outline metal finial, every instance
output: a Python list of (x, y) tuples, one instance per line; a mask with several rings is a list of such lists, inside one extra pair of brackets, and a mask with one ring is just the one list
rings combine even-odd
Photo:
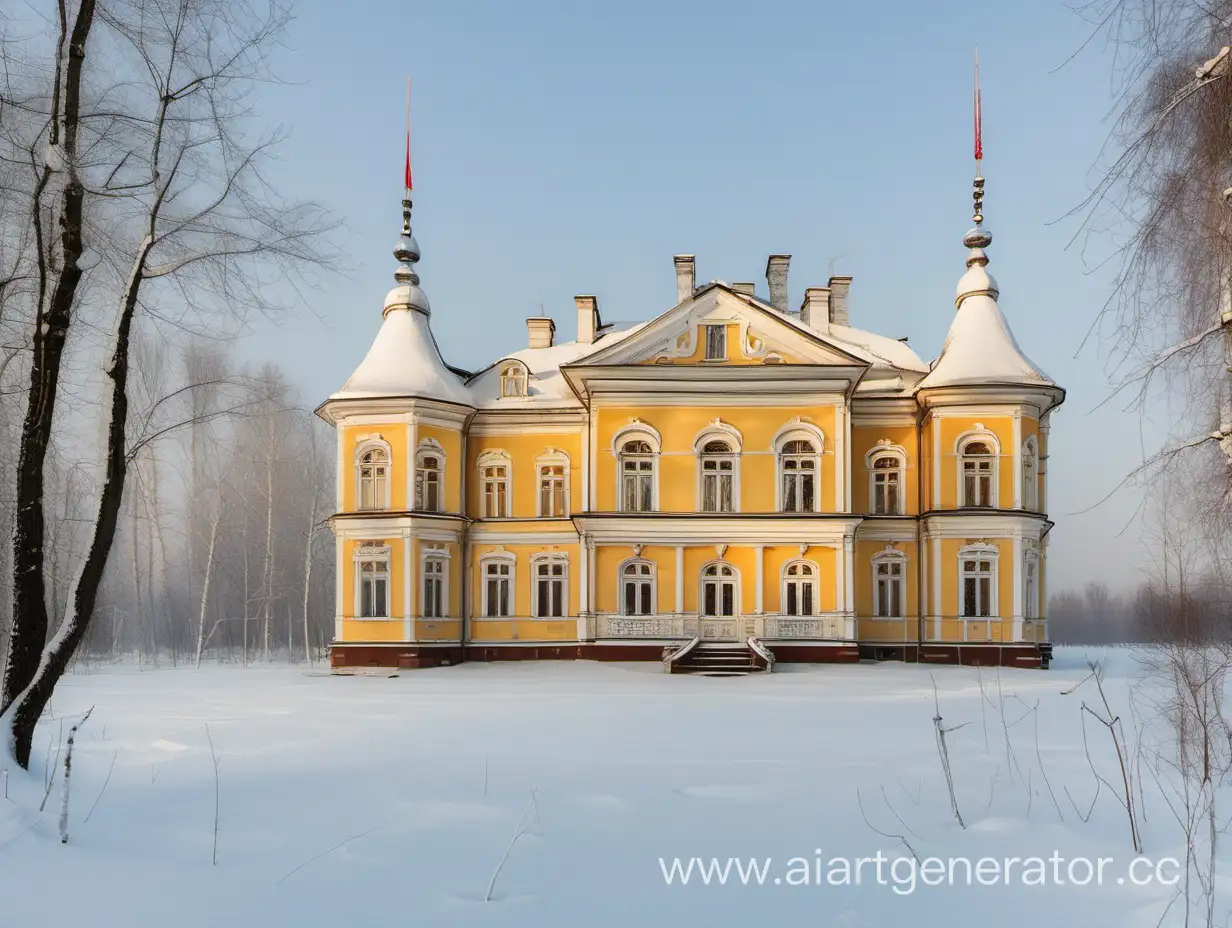
[(403, 211), (403, 222), (402, 233), (393, 252), (394, 257), (400, 262), (399, 266), (394, 275), (396, 281), (402, 283), (419, 284), (419, 278), (413, 267), (421, 258), (419, 247), (411, 231), (411, 219), (412, 201), (408, 198), (402, 201)]

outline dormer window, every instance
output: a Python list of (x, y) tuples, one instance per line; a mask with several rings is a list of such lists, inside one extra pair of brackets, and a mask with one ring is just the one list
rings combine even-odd
[(705, 336), (705, 360), (726, 360), (727, 356), (726, 347), (726, 324), (703, 325)]
[(501, 369), (501, 398), (522, 397), (527, 396), (527, 373), (525, 368), (519, 364), (510, 364)]

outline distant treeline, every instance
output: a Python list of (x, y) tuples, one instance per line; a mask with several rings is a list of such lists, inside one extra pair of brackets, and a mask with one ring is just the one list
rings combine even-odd
[(1232, 640), (1232, 582), (1223, 577), (1205, 576), (1185, 584), (1144, 583), (1131, 593), (1114, 593), (1103, 583), (1090, 583), (1080, 591), (1066, 591), (1053, 594), (1049, 600), (1048, 618), (1050, 638), (1059, 644), (1114, 644), (1118, 643)]

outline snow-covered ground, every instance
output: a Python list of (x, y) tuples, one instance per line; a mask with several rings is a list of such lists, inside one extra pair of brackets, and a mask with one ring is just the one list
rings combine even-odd
[[(930, 669), (900, 664), (784, 667), (772, 675), (733, 679), (664, 676), (656, 665), (482, 664), (401, 673), (397, 678), (334, 677), (292, 669), (107, 669), (66, 678), (38, 735), (32, 775), (10, 774), (10, 802), (0, 798), (0, 925), (155, 926), (580, 926), (677, 925), (946, 926), (1156, 926), (1175, 892), (1168, 885), (1133, 886), (1123, 875), (1133, 857), (1124, 811), (1106, 787), (1084, 823), (1096, 786), (1082, 743), (1080, 702), (1098, 698), (1089, 683), (1070, 696), (1061, 693), (1085, 677), (1085, 651), (1062, 649), (1052, 671), (1001, 671), (970, 668), (933, 667), (945, 726), (964, 725), (947, 736), (965, 830), (954, 821), (938, 756)], [(906, 855), (903, 843), (874, 831), (903, 835), (919, 857), (1110, 857), (1103, 885), (1074, 886), (1050, 885), (964, 885), (914, 888), (879, 884), (869, 863), (861, 886), (829, 886), (830, 859)], [(94, 706), (74, 756), (70, 844), (58, 840), (59, 782), (40, 815), (47, 748), (72, 716)], [(660, 858), (773, 858), (763, 886), (742, 885), (733, 867), (726, 885), (665, 885)], [(1152, 858), (1183, 857), (1175, 821), (1146, 776), (1145, 851)], [(1109, 662), (1106, 688), (1116, 711), (1128, 711), (1127, 684), (1138, 671), (1131, 651), (1098, 652)], [(1120, 778), (1108, 733), (1087, 719), (1091, 757), (1111, 783)], [(206, 723), (219, 756), (220, 814), (217, 867), (211, 865), (216, 790)], [(509, 853), (489, 903), (483, 898), (518, 825), (538, 818)], [(794, 885), (819, 857), (821, 884)], [(997, 709), (1003, 699), (1011, 747)]]

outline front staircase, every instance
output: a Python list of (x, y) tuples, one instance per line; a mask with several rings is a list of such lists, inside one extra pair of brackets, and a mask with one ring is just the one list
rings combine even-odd
[(667, 654), (664, 659), (665, 669), (668, 673), (685, 673), (719, 677), (744, 675), (773, 670), (774, 655), (752, 638), (747, 643), (735, 642), (717, 642), (703, 643), (695, 639), (687, 644)]

